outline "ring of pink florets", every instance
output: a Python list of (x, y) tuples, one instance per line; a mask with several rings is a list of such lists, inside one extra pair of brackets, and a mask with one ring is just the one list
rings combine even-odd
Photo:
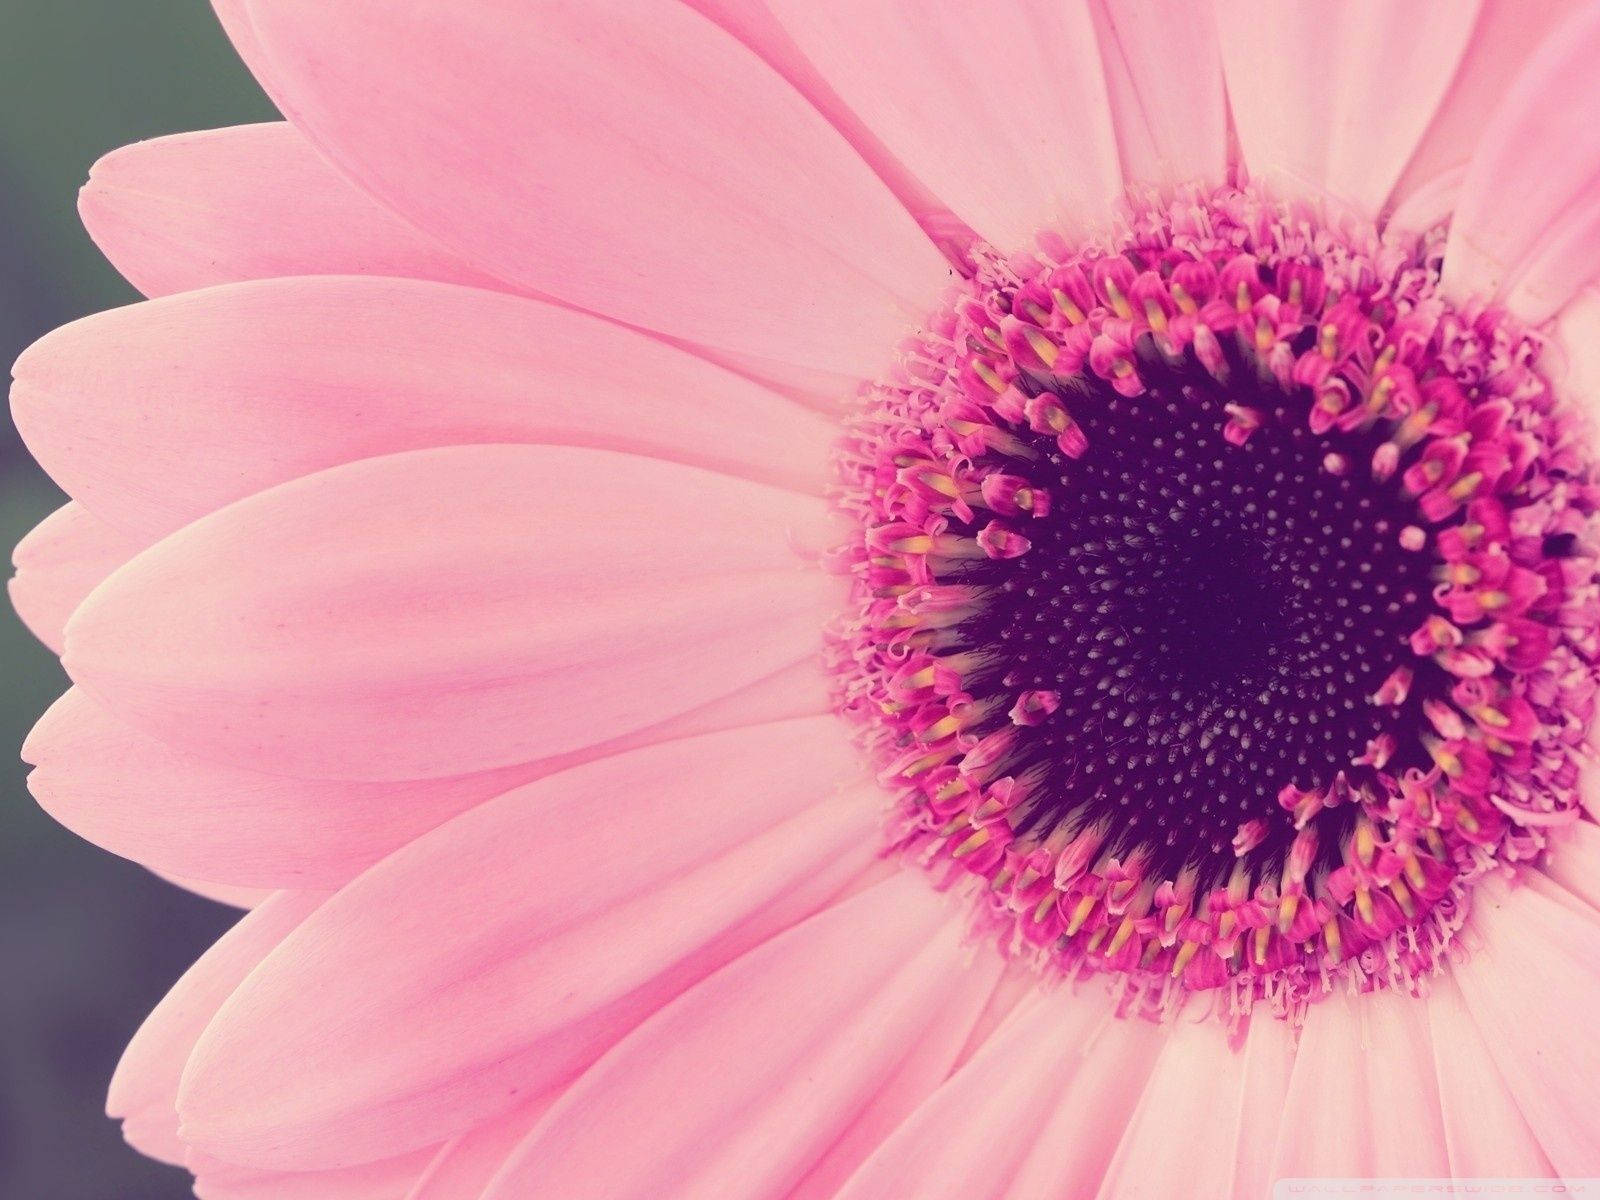
[[(893, 841), (949, 883), (971, 886), (1008, 947), (1068, 975), (1116, 972), (1130, 1005), (1163, 1008), (1189, 992), (1213, 991), (1237, 1014), (1266, 999), (1280, 1015), (1337, 986), (1418, 988), (1442, 962), (1464, 917), (1473, 878), (1537, 856), (1551, 827), (1577, 819), (1579, 757), (1597, 693), (1596, 490), (1578, 430), (1537, 368), (1538, 337), (1491, 310), (1453, 307), (1438, 294), (1438, 236), (1396, 245), (1367, 230), (1332, 232), (1308, 215), (1233, 188), (1142, 206), (1117, 241), (1075, 248), (1046, 235), (1037, 254), (973, 256), (973, 271), (904, 351), (894, 376), (865, 390), (862, 409), (840, 451), (841, 503), (856, 532), (838, 558), (852, 585), (852, 610), (829, 639), (837, 707), (857, 723), (894, 798)], [(1051, 437), (1069, 458), (1086, 453), (1074, 378), (1091, 375), (1130, 397), (1142, 392), (1141, 361), (1191, 355), (1220, 382), (1242, 361), (1287, 390), (1306, 389), (1311, 430), (1378, 430), (1387, 434), (1370, 463), (1327, 462), (1329, 472), (1359, 470), (1411, 498), (1416, 520), (1396, 535), (1407, 549), (1435, 556), (1433, 611), (1413, 633), (1372, 704), (1400, 705), (1423, 662), (1444, 668), (1449, 689), (1426, 700), (1428, 769), (1384, 772), (1396, 748), (1378, 739), (1363, 756), (1372, 784), (1356, 790), (1336, 762), (1312, 791), (1283, 784), (1279, 818), (1299, 829), (1287, 858), (1268, 872), (1250, 858), (1266, 829), (1256, 821), (1237, 829), (1234, 869), (1223, 878), (1153, 877), (1137, 848), (1112, 855), (1115, 830), (1067, 821), (1020, 836), (1038, 781), (1007, 770), (1016, 734), (1052, 711), (1061, 697), (1038, 689), (1005, 697), (1009, 720), (981, 735), (967, 683), (975, 654), (951, 651), (949, 633), (984, 603), (963, 578), (964, 563), (1013, 558), (1025, 570), (1031, 523), (1073, 519), (1038, 482), (1017, 471), (1023, 432)], [(1358, 806), (1344, 845), (1318, 848), (1311, 817), (1339, 804)], [(1236, 446), (1250, 440), (1262, 414), (1232, 404), (1217, 416), (1221, 435)], [(1562, 558), (1545, 553), (1552, 537), (1570, 548)]]

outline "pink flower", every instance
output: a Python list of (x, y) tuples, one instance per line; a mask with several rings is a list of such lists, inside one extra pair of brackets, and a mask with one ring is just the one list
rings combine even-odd
[(57, 330), (16, 364), (16, 424), (71, 500), (18, 547), (14, 602), (75, 681), (25, 746), (39, 802), (88, 839), (251, 912), (178, 982), (128, 1047), (108, 1102), (136, 1148), (193, 1169), (206, 1197), (828, 1199), (1255, 1196), (1282, 1176), (1600, 1175), (1600, 1036), (1586, 1017), (1600, 986), (1600, 842), (1587, 732), (1597, 693), (1599, 493), (1586, 419), (1600, 388), (1599, 8), (1585, 4), (1205, 5), (669, 0), (216, 0), (234, 43), (291, 122), (160, 138), (108, 155), (81, 196), (94, 238), (151, 300)]

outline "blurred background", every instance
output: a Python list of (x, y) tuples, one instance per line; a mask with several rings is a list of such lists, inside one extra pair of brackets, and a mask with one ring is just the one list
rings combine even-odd
[[(77, 839), (42, 815), (27, 793), (17, 750), (33, 721), (66, 686), (53, 657), (32, 639), (5, 604), (0, 606), (0, 1106), (0, 1196), (8, 1200), (169, 1200), (190, 1195), (186, 1173), (145, 1160), (122, 1143), (118, 1126), (103, 1115), (104, 1089), (125, 1042), (147, 1012), (194, 958), (239, 915), (188, 894)], [(0, 357), (7, 366), (28, 344), (58, 324), (138, 298), (99, 255), (77, 221), (74, 198), (93, 160), (121, 144), (165, 133), (270, 119), (274, 111), (232, 53), (205, 0), (0, 0)], [(8, 420), (0, 437), (0, 541), (7, 549), (64, 499), (32, 463)]]

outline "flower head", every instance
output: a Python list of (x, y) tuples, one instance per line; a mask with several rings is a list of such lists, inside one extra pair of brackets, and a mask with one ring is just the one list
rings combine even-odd
[(17, 425), (72, 500), (18, 547), (14, 600), (75, 681), (24, 748), (40, 803), (99, 844), (251, 910), (150, 1016), (113, 1079), (109, 1106), (137, 1148), (190, 1167), (204, 1196), (783, 1198), (1256, 1195), (1284, 1176), (1597, 1175), (1599, 1042), (1580, 1016), (1600, 983), (1600, 861), (1589, 740), (1597, 682), (1594, 371), (1600, 11), (1589, 5), (999, 5), (631, 0), (217, 0), (236, 45), (290, 122), (141, 142), (97, 165), (81, 203), (96, 240), (152, 299), (54, 332), (16, 365)]

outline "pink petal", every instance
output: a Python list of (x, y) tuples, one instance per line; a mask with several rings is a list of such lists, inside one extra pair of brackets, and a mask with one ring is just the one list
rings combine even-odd
[(859, 377), (883, 371), (896, 344), (936, 299), (948, 274), (944, 261), (866, 164), (804, 99), (732, 36), (684, 6), (611, 0), (574, 6), (550, 0), (486, 0), (465, 11), (447, 0), (422, 0), (400, 9), (381, 0), (251, 0), (248, 10), (296, 121), (342, 169), (408, 218), (499, 278), (633, 323), (718, 348)]
[(1555, 1174), (1508, 1089), (1453, 977), (1448, 974), (1434, 982), (1426, 1003), (1451, 1175), (1460, 1178), (1546, 1177)]
[(1533, 5), (1520, 0), (1481, 0), (1476, 25), (1452, 80), (1395, 191), (1406, 200), (1431, 181), (1464, 168), (1476, 149), (1486, 126), (1536, 47), (1586, 0), (1545, 0)]
[(1443, 275), (1445, 286), (1457, 296), (1504, 297), (1526, 320), (1541, 321), (1555, 312), (1600, 268), (1600, 203), (1593, 184), (1600, 169), (1600, 123), (1594, 119), (1600, 98), (1592, 67), (1600, 46), (1600, 9), (1586, 6), (1552, 33), (1528, 60), (1485, 128), (1468, 170), (1446, 248)]
[(1086, 6), (1033, 0), (990, 7), (981, 17), (963, 6), (919, 5), (903, 0), (768, 0), (768, 6), (825, 80), (899, 161), (975, 231), (1005, 251), (1030, 246), (1039, 230), (1065, 226), (1078, 233), (1108, 223), (1123, 184), (1093, 24)]
[[(35, 799), (60, 823), (98, 846), (150, 866), (182, 886), (216, 898), (247, 896), (241, 887), (337, 887), (400, 846), (479, 802), (555, 772), (625, 750), (676, 738), (830, 711), (827, 686), (817, 662), (804, 660), (734, 693), (634, 733), (556, 757), (467, 776), (384, 783), (318, 780), (253, 772), (209, 761), (157, 740), (124, 723), (77, 689), (70, 690), (42, 717), (23, 748), (23, 758), (36, 767), (27, 780)], [(226, 883), (198, 883), (195, 876)]]
[[(1070, 1071), (1044, 1125), (1015, 1172), (1007, 1199), (1027, 1197), (1092, 1196), (1104, 1175), (1119, 1138), (1137, 1104), (1165, 1030), (1147, 1021), (1108, 1016), (1098, 1034), (1065, 1061)], [(1099, 1012), (1107, 1011), (1108, 998), (1090, 993), (1088, 998)]]
[(1383, 0), (1308, 0), (1302, 3), (1263, 4), (1248, 0), (1229, 0), (1218, 9), (1223, 61), (1235, 125), (1250, 175), (1285, 190), (1327, 195), (1374, 219), (1388, 199), (1454, 75), (1470, 39), (1479, 6), (1476, 0), (1418, 0), (1400, 6)]
[(875, 786), (849, 783), (862, 767), (837, 721), (829, 716), (729, 732), (634, 751), (552, 776), (477, 807), (402, 849), (350, 884), (266, 962), (214, 1020), (192, 1059), (180, 1098), (184, 1140), (215, 1156), (266, 1169), (301, 1170), (337, 1168), (438, 1142), (565, 1083), (643, 1017), (722, 964), (815, 910), (871, 861), (880, 844)]
[(1580, 820), (1553, 833), (1541, 868), (1567, 892), (1579, 898), (1600, 914), (1600, 827), (1591, 820)]
[(891, 878), (780, 936), (711, 977), (647, 1021), (579, 1080), (521, 1146), (483, 1198), (583, 1196), (590, 1200), (656, 1200), (664, 1196), (703, 1196), (726, 1200), (782, 1200), (852, 1122), (920, 1040), (942, 1004), (966, 1005), (974, 1016), (999, 974), (1000, 956), (990, 953), (970, 964), (962, 944), (968, 918), (913, 872), (898, 871)]
[(799, 559), (789, 541), (818, 545), (828, 513), (822, 502), (677, 464), (607, 452), (536, 446), (474, 446), (412, 452), (353, 463), (280, 486), (221, 510), (151, 547), (96, 590), (68, 625), (64, 662), (74, 681), (128, 722), (175, 746), (250, 770), (311, 777), (404, 780), (477, 772), (568, 752), (645, 727), (761, 679), (819, 646), (821, 626), (836, 608), (835, 581)]
[(905, 167), (827, 82), (762, 0), (683, 0), (690, 7), (703, 14), (751, 48), (810, 102), (841, 134), (936, 241), (944, 245), (939, 235), (948, 233), (952, 225), (970, 236), (939, 199)]
[(335, 171), (290, 124), (272, 123), (179, 134), (131, 144), (99, 159), (79, 197), (79, 211), (89, 233), (114, 266), (148, 297), (235, 281), (279, 276), (345, 274), (411, 277), (503, 289), (493, 277), (475, 270), (432, 238), (416, 230)]
[(1292, 1027), (1264, 1012), (1250, 1020), (1243, 1046), (1232, 1046), (1225, 1026), (1210, 1012), (1200, 1015), (1182, 1014), (1166, 1028), (1166, 1040), (1099, 1190), (1102, 1200), (1148, 1196), (1244, 1197), (1267, 1196), (1273, 1181), (1268, 1171), (1294, 1057)]
[(324, 893), (284, 891), (263, 903), (214, 944), (179, 980), (146, 1019), (127, 1046), (111, 1080), (107, 1102), (107, 1114), (122, 1119), (124, 1137), (142, 1153), (173, 1163), (182, 1163), (187, 1149), (179, 1139), (176, 1100), (181, 1072), (199, 1036), (222, 1003), (269, 952), (326, 898)]
[(1594, 1111), (1593, 1082), (1600, 1074), (1600, 1041), (1589, 1018), (1600, 977), (1600, 918), (1560, 903), (1533, 886), (1512, 886), (1488, 878), (1475, 889), (1469, 926), (1474, 935), (1472, 953), (1454, 971), (1469, 1010), (1509, 1092), (1558, 1175), (1581, 1177), (1600, 1175), (1600, 1123)]
[(1404, 199), (1392, 211), (1383, 227), (1386, 236), (1420, 237), (1448, 223), (1459, 202), (1460, 190), (1465, 174), (1465, 166), (1460, 166), (1432, 178), (1407, 192)]
[(376, 455), (434, 446), (495, 442), (588, 446), (648, 454), (820, 494), (829, 476), (829, 448), (838, 431), (831, 422), (740, 377), (634, 331), (538, 301), (420, 281), (352, 278), (304, 278), (239, 284), (100, 313), (56, 330), (27, 351), (14, 368), (13, 414), (32, 452), (66, 490), (107, 523), (153, 540), (233, 500), (326, 467)]
[(54, 511), (22, 539), (12, 553), (16, 574), (8, 584), (13, 605), (29, 630), (54, 652), (61, 653), (64, 627), (85, 596), (115, 569), (149, 544), (148, 540), (128, 535), (89, 514), (79, 503), (71, 502)]
[[(1145, 1022), (1119, 1022), (1103, 990), (1037, 992), (1024, 999), (975, 1055), (886, 1140), (840, 1192), (837, 1200), (877, 1200), (894, 1195), (922, 1200), (1003, 1200), (1044, 1195), (1089, 1196), (1115, 1143), (1128, 1107), (1118, 1104), (1121, 1092), (1136, 1094), (1161, 1038), (1155, 1027)], [(1051, 1190), (1021, 1190), (1015, 1179), (1052, 1119), (1067, 1112), (1078, 1125), (1078, 1135)], [(1091, 1164), (1098, 1138), (1104, 1138), (1098, 1164)], [(1067, 1180), (1076, 1178), (1088, 1188), (1074, 1192)]]
[(869, 1098), (850, 1120), (848, 1126), (807, 1171), (803, 1179), (783, 1200), (834, 1200), (843, 1184), (882, 1142), (946, 1080), (974, 1039), (982, 1036), (981, 1024), (1004, 976), (1006, 961), (987, 946), (978, 946), (976, 961), (925, 1015), (925, 1024), (887, 1075), (866, 1087)]
[(1195, 182), (1220, 184), (1227, 178), (1229, 123), (1215, 15), (1209, 5), (1170, 4), (1154, 5), (1145, 0), (1096, 0), (1092, 4), (1123, 173), (1129, 182), (1170, 186)]
[(1358, 995), (1337, 991), (1314, 1002), (1308, 1010), (1283, 1104), (1279, 1137), (1273, 1161), (1273, 1177), (1439, 1177), (1449, 1175), (1445, 1131), (1435, 1079), (1435, 1054), (1429, 1040), (1425, 1002), (1417, 997), (1390, 990)]
[(190, 1153), (186, 1166), (196, 1175), (194, 1191), (198, 1200), (406, 1200), (435, 1153), (432, 1148), (383, 1161), (335, 1171), (296, 1173), (263, 1171), (215, 1160), (201, 1154)]
[(480, 1200), (484, 1190), (516, 1147), (542, 1118), (556, 1097), (550, 1096), (512, 1109), (456, 1138), (439, 1150), (428, 1168), (404, 1200)]
[(1553, 326), (1553, 336), (1546, 346), (1539, 365), (1557, 385), (1564, 400), (1593, 426), (1600, 419), (1600, 291), (1587, 287), (1576, 294), (1560, 313)]

